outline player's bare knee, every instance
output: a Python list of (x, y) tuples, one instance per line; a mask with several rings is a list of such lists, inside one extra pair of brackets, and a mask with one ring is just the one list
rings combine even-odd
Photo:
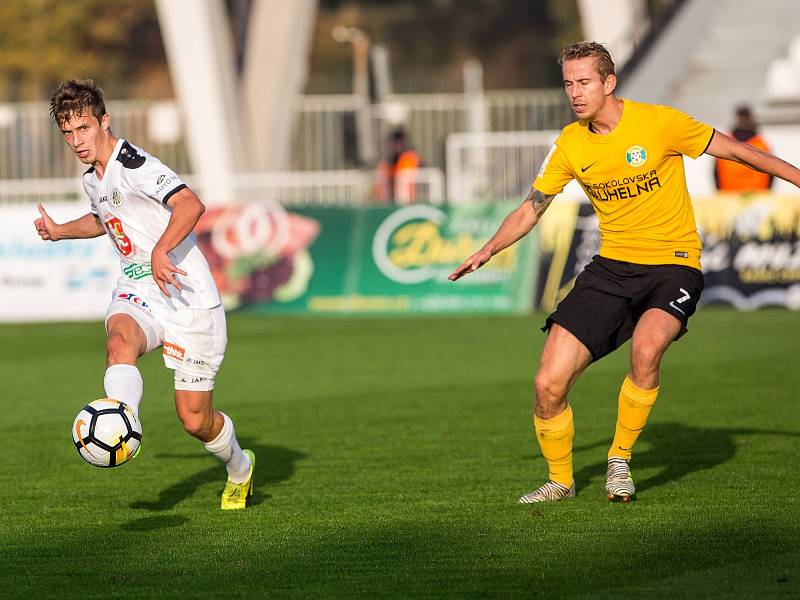
[(180, 415), (183, 427), (186, 432), (194, 437), (204, 441), (207, 441), (213, 428), (213, 415), (209, 415), (204, 413), (186, 413)]
[(639, 344), (631, 350), (631, 370), (634, 380), (642, 380), (647, 381), (657, 376), (663, 352), (661, 348), (655, 344), (646, 343)]
[(181, 421), (185, 432), (199, 439), (205, 433), (202, 420), (190, 418), (188, 418)]
[(632, 361), (643, 365), (658, 364), (663, 352), (661, 345), (651, 341), (637, 341), (637, 343), (632, 346), (631, 353)]
[(118, 333), (110, 333), (107, 339), (107, 361), (109, 365), (124, 363), (132, 364), (137, 358), (137, 349), (122, 335)]
[(566, 383), (558, 378), (554, 378), (549, 372), (540, 369), (535, 378), (536, 400), (536, 407), (547, 410), (560, 405), (565, 399), (568, 391), (568, 387)]

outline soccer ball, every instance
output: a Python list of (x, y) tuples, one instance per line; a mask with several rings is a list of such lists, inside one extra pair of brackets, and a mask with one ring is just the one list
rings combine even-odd
[(142, 429), (137, 415), (124, 403), (107, 398), (93, 401), (82, 408), (75, 419), (72, 430), (73, 441), (77, 451), (84, 460), (97, 467), (115, 467), (125, 463), (136, 453), (141, 441)]

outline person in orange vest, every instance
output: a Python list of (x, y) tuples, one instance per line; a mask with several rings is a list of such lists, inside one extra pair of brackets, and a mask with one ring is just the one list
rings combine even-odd
[[(768, 190), (772, 187), (773, 176), (752, 169), (741, 163), (723, 159), (716, 159), (714, 172), (716, 188), (721, 191), (730, 192), (750, 192)], [(750, 108), (744, 105), (736, 109), (736, 120), (731, 136), (738, 140), (752, 145), (762, 150), (769, 152), (769, 147), (764, 139), (757, 131), (757, 127)]]
[(397, 128), (391, 134), (388, 158), (380, 162), (377, 168), (377, 180), (374, 193), (375, 200), (382, 203), (403, 204), (408, 204), (416, 202), (416, 187), (418, 170), (421, 162), (418, 154), (408, 143), (405, 129)]

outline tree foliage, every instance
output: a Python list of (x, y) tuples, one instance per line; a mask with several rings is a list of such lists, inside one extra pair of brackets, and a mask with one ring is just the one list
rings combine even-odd
[(41, 99), (60, 81), (72, 78), (93, 78), (108, 90), (118, 89), (126, 94), (130, 92), (131, 82), (146, 78), (150, 69), (163, 67), (164, 57), (153, 1), (125, 2), (102, 0), (1, 0), (0, 5), (0, 97), (9, 100)]
[(366, 32), (373, 42), (386, 46), (390, 51), (395, 79), (402, 88), (404, 79), (411, 79), (409, 87), (418, 87), (425, 91), (453, 91), (461, 87), (461, 67), (467, 58), (478, 58), (484, 66), (484, 82), (487, 88), (523, 88), (560, 85), (560, 70), (554, 61), (562, 46), (582, 38), (576, 0), (359, 0), (321, 0), (319, 21), (312, 64), (312, 85), (314, 75), (341, 70), (343, 49), (336, 53), (329, 42), (331, 28), (338, 24), (358, 27)]
[[(396, 91), (460, 91), (463, 61), (476, 57), (484, 64), (484, 82), (487, 88), (521, 88), (560, 85), (560, 72), (554, 60), (563, 44), (580, 38), (580, 24), (575, 0), (321, 0), (312, 56), (309, 89), (313, 91), (350, 91), (351, 47), (333, 42), (330, 32), (335, 25), (355, 26), (365, 31), (373, 41), (389, 48)], [(70, 78), (94, 78), (110, 97), (169, 97), (172, 92), (153, 0), (0, 0), (0, 100), (44, 99), (58, 82)], [(249, 0), (226, 0), (229, 9), (235, 5), (239, 13), (246, 14)], [(239, 38), (246, 33), (244, 26), (232, 29)]]

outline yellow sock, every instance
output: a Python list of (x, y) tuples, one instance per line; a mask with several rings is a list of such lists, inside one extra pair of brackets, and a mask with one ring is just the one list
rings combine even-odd
[(534, 426), (541, 451), (548, 464), (549, 474), (549, 479), (567, 487), (571, 486), (573, 482), (572, 447), (574, 436), (573, 414), (571, 407), (567, 406), (566, 410), (551, 419), (541, 419), (534, 415)]
[(658, 387), (651, 389), (643, 389), (636, 386), (627, 375), (621, 387), (618, 402), (618, 416), (616, 424), (615, 435), (607, 457), (621, 457), (630, 461), (632, 448), (647, 421), (650, 412), (656, 400), (659, 391)]

